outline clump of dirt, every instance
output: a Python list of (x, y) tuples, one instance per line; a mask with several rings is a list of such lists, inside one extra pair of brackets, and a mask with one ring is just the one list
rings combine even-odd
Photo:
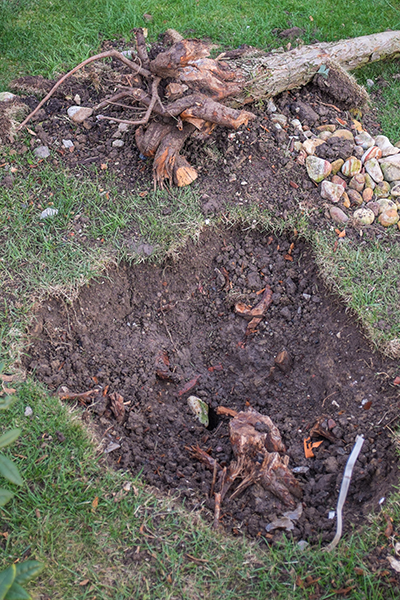
[[(200, 510), (207, 518), (213, 519), (214, 495), (210, 495), (213, 473), (191, 455), (187, 448), (198, 445), (225, 467), (234, 459), (229, 437), (229, 417), (215, 414), (220, 405), (239, 411), (251, 407), (270, 418), (279, 429), (289, 457), (289, 464), (303, 490), (303, 511), (291, 533), (295, 539), (331, 541), (336, 521), (328, 516), (335, 509), (344, 467), (358, 433), (366, 437), (353, 476), (344, 512), (345, 526), (364, 524), (369, 511), (376, 510), (398, 479), (398, 465), (389, 427), (398, 419), (398, 389), (392, 385), (396, 365), (371, 351), (350, 314), (325, 290), (318, 277), (309, 247), (295, 236), (287, 238), (253, 232), (205, 230), (196, 244), (190, 242), (177, 261), (168, 259), (161, 265), (119, 266), (83, 289), (73, 304), (57, 298), (47, 299), (37, 313), (25, 366), (56, 393), (101, 390), (82, 400), (85, 415), (95, 421), (103, 440), (104, 448), (118, 468), (129, 469), (162, 490), (177, 494), (188, 508)], [(233, 500), (226, 498), (222, 506), (221, 523), (232, 532), (278, 540), (283, 530), (266, 531), (266, 527), (287, 509), (277, 497), (254, 484)], [(255, 307), (266, 284), (272, 288), (273, 302), (254, 333), (246, 336), (247, 322), (233, 310), (238, 301)], [(328, 418), (332, 441), (325, 439), (310, 458), (304, 458), (304, 440), (320, 417)], [(186, 402), (192, 393), (209, 405), (212, 419), (208, 428), (199, 423)], [(274, 359), (285, 349), (291, 357), (285, 368), (279, 368)], [(172, 376), (160, 379), (160, 359)], [(193, 388), (182, 393), (187, 382), (195, 380)]]

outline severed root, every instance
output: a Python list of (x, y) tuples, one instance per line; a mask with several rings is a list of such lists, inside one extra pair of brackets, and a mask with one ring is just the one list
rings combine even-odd
[(154, 121), (145, 129), (142, 126), (137, 129), (135, 133), (135, 138), (138, 149), (144, 156), (149, 157), (154, 156), (158, 147), (165, 136), (172, 132), (176, 128), (174, 124), (166, 124)]
[(215, 499), (214, 518), (213, 527), (214, 529), (218, 529), (220, 524), (220, 519), (221, 503), (222, 499), (221, 497), (221, 493), (216, 493), (215, 495)]
[(196, 179), (198, 175), (195, 169), (191, 167), (186, 160), (179, 156), (179, 153), (187, 139), (196, 128), (190, 124), (184, 124), (182, 130), (175, 129), (164, 137), (159, 145), (155, 155), (153, 167), (153, 174), (155, 186), (158, 185), (163, 188), (165, 180), (168, 180), (170, 184), (174, 184), (180, 186), (187, 185)]

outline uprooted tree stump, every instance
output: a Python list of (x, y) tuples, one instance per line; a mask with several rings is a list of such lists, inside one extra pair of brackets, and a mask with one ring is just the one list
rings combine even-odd
[(138, 105), (143, 109), (139, 119), (133, 120), (121, 120), (101, 114), (96, 117), (126, 123), (137, 127), (135, 139), (140, 152), (145, 156), (154, 158), (153, 173), (155, 185), (163, 187), (165, 181), (180, 187), (190, 184), (197, 178), (197, 172), (180, 153), (190, 135), (206, 139), (217, 125), (236, 129), (254, 119), (254, 115), (242, 107), (256, 101), (272, 97), (282, 92), (303, 86), (312, 80), (335, 100), (348, 105), (359, 106), (369, 101), (367, 93), (348, 72), (371, 62), (400, 56), (400, 31), (392, 31), (336, 42), (299, 47), (293, 50), (268, 53), (249, 47), (222, 53), (214, 59), (209, 58), (212, 45), (198, 40), (185, 39), (172, 29), (167, 31), (164, 42), (170, 47), (150, 60), (143, 30), (136, 28), (136, 50), (132, 50), (132, 60), (116, 50), (107, 51), (88, 58), (61, 78), (36, 108), (21, 124), (21, 129), (68, 77), (93, 61), (110, 58), (120, 61), (133, 72), (128, 78), (129, 85), (119, 85), (119, 91), (95, 107), (96, 112), (123, 99), (128, 109)]
[(214, 526), (217, 527), (219, 523), (221, 504), (236, 480), (241, 479), (241, 481), (229, 498), (231, 501), (251, 485), (257, 484), (281, 500), (286, 507), (294, 508), (302, 496), (303, 492), (298, 482), (288, 467), (289, 459), (279, 431), (270, 418), (250, 408), (244, 412), (236, 412), (229, 408), (219, 407), (217, 413), (223, 415), (234, 417), (230, 423), (230, 440), (235, 458), (228, 467), (222, 468), (216, 460), (198, 446), (189, 449), (193, 457), (204, 463), (214, 474), (210, 496), (214, 493), (214, 488), (219, 487), (215, 494), (215, 513)]

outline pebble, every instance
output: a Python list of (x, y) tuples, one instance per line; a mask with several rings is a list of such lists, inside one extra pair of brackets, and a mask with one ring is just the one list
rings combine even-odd
[(400, 180), (400, 165), (397, 165), (390, 162), (384, 161), (386, 162), (382, 162), (380, 166), (386, 181), (391, 182), (398, 180)]
[(281, 127), (285, 127), (287, 124), (288, 119), (287, 118), (286, 116), (280, 113), (276, 113), (271, 115), (271, 122), (279, 124)]
[(388, 209), (386, 210), (380, 214), (378, 219), (381, 225), (385, 226), (383, 227), (388, 227), (395, 224), (399, 222), (399, 216), (397, 210), (393, 209)]
[(115, 147), (119, 148), (124, 146), (124, 141), (121, 139), (117, 139), (112, 142), (112, 146)]
[(0, 92), (0, 102), (10, 102), (15, 99), (18, 97), (16, 95), (11, 93), (12, 92)]
[(396, 165), (400, 165), (400, 154), (398, 154), (394, 155), (388, 156), (379, 160), (380, 163), (385, 162), (390, 163)]
[(378, 159), (382, 157), (382, 150), (376, 146), (374, 146), (370, 148), (362, 155), (361, 160), (363, 163), (371, 159), (376, 158)]
[(391, 189), (391, 193), (392, 197), (400, 197), (400, 182), (398, 183), (396, 183)]
[(343, 210), (336, 206), (332, 206), (329, 208), (329, 212), (332, 219), (333, 220), (338, 223), (346, 223), (349, 219), (347, 215), (345, 214)]
[(334, 175), (336, 175), (340, 170), (344, 163), (344, 160), (339, 158), (331, 163), (332, 173)]
[(361, 160), (363, 155), (364, 155), (364, 151), (362, 147), (360, 146), (355, 146), (353, 150), (353, 153), (355, 157)]
[(290, 121), (290, 124), (295, 128), (302, 129), (302, 127), (301, 123), (299, 119), (294, 119)]
[(365, 175), (361, 173), (359, 173), (353, 177), (349, 183), (349, 188), (354, 189), (359, 192), (362, 192), (363, 189), (365, 184)]
[(378, 183), (373, 191), (376, 197), (379, 198), (384, 198), (389, 196), (390, 194), (390, 185), (387, 181), (383, 181)]
[(391, 155), (396, 154), (400, 152), (400, 149), (393, 146), (387, 137), (383, 135), (378, 135), (375, 140), (375, 144), (382, 150), (382, 156), (385, 157)]
[(375, 145), (375, 141), (370, 134), (365, 131), (364, 131), (355, 136), (355, 143), (360, 146), (365, 150), (366, 150)]
[(44, 219), (55, 216), (58, 214), (59, 210), (51, 207), (49, 207), (42, 211), (42, 212), (40, 215), (40, 219)]
[(370, 175), (368, 173), (366, 174), (365, 175), (365, 187), (373, 189), (375, 188), (376, 184)]
[(357, 223), (364, 225), (368, 225), (372, 224), (375, 219), (375, 215), (373, 211), (371, 209), (367, 208), (359, 208), (353, 213), (353, 217)]
[(68, 108), (67, 113), (69, 117), (73, 122), (78, 123), (83, 123), (84, 120), (90, 117), (93, 113), (93, 109), (86, 107), (76, 106), (72, 106)]
[(74, 148), (74, 144), (73, 144), (72, 140), (64, 140), (63, 138), (62, 143), (63, 147), (67, 149), (72, 148)]
[(339, 184), (330, 182), (324, 179), (321, 184), (321, 197), (330, 201), (334, 203), (338, 202), (343, 194), (344, 190), (343, 186)]
[(396, 203), (391, 200), (387, 198), (381, 198), (376, 201), (379, 207), (379, 213), (381, 213), (390, 209), (396, 209)]
[(48, 147), (49, 146), (40, 146), (33, 150), (33, 152), (34, 156), (40, 159), (42, 159), (46, 158), (50, 156), (50, 151)]
[(361, 205), (363, 202), (363, 198), (361, 194), (357, 191), (353, 189), (347, 189), (347, 194), (349, 198), (351, 203), (354, 204)]
[(342, 173), (347, 177), (351, 177), (361, 172), (362, 165), (360, 160), (354, 157), (351, 157), (345, 161), (341, 169)]
[(323, 159), (313, 156), (308, 156), (306, 160), (306, 164), (307, 172), (310, 178), (317, 183), (319, 183), (331, 174), (331, 164), (327, 161)]
[(381, 182), (382, 182), (384, 178), (381, 167), (380, 166), (377, 159), (375, 158), (371, 158), (373, 159), (367, 160), (364, 164), (365, 168), (367, 172), (372, 178), (376, 183)]
[(342, 139), (350, 140), (350, 141), (354, 142), (354, 137), (351, 131), (350, 131), (346, 129), (338, 129), (340, 130), (336, 130), (332, 135), (332, 139), (334, 137), (338, 137)]
[(332, 135), (332, 133), (328, 131), (322, 131), (322, 132), (318, 134), (318, 138), (324, 141), (325, 141), (331, 137)]
[(346, 181), (339, 176), (335, 175), (332, 178), (331, 182), (342, 186), (344, 190), (345, 188), (346, 190), (347, 185)]
[(272, 100), (269, 100), (267, 106), (267, 112), (272, 113), (276, 112), (277, 111), (277, 107), (276, 106)]
[(365, 188), (362, 193), (363, 199), (365, 203), (367, 203), (371, 201), (373, 197), (373, 190), (370, 188)]
[(317, 138), (313, 138), (315, 139), (307, 139), (307, 140), (303, 142), (303, 148), (307, 153), (309, 155), (314, 155), (316, 147), (324, 143), (324, 140)]
[(350, 208), (351, 205), (350, 200), (347, 193), (345, 192), (344, 191), (342, 198), (342, 202), (344, 207), (346, 208)]
[(374, 201), (370, 201), (369, 203), (368, 201), (367, 208), (368, 208), (373, 211), (373, 212), (376, 218), (378, 216), (380, 209), (378, 202)]
[(24, 416), (29, 417), (33, 415), (33, 411), (31, 407), (29, 406), (28, 405), (25, 409), (24, 414)]
[(128, 131), (129, 127), (130, 126), (126, 123), (119, 123), (118, 128), (119, 131), (123, 133)]
[(324, 125), (318, 126), (316, 129), (321, 132), (323, 132), (327, 131), (331, 133), (332, 133), (336, 130), (336, 126), (333, 124), (326, 124)]

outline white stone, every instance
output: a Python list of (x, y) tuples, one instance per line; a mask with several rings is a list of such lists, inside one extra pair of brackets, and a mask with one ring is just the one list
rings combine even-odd
[(72, 107), (68, 108), (67, 113), (70, 119), (76, 123), (81, 123), (86, 119), (90, 117), (93, 113), (93, 109), (89, 108), (90, 107), (70, 106)]
[(342, 185), (333, 183), (326, 180), (321, 182), (321, 197), (330, 201), (336, 204), (340, 199), (344, 192), (344, 189)]
[(280, 113), (279, 113), (272, 114), (271, 119), (271, 120), (273, 123), (277, 123), (283, 127), (285, 127), (287, 123), (287, 117), (284, 115)]
[(391, 144), (391, 143), (387, 137), (383, 135), (378, 135), (375, 140), (375, 145), (379, 147), (382, 151), (382, 155), (383, 157), (396, 154), (400, 152), (400, 148), (397, 148)]
[(375, 141), (374, 140), (370, 134), (364, 131), (355, 136), (355, 141), (357, 145), (359, 145), (365, 150), (375, 145)]
[(365, 162), (364, 166), (367, 172), (372, 178), (376, 183), (383, 181), (384, 177), (381, 169), (377, 159), (373, 158)]
[(29, 406), (28, 405), (25, 409), (24, 414), (24, 416), (29, 417), (33, 415), (33, 411), (31, 407)]
[(40, 215), (40, 219), (44, 219), (55, 216), (59, 213), (58, 209), (47, 207)]
[(73, 140), (67, 140), (63, 139), (62, 141), (63, 147), (67, 149), (75, 147), (72, 141)]
[(124, 141), (121, 139), (117, 139), (112, 142), (112, 146), (115, 147), (119, 148), (123, 146), (124, 146)]
[(0, 95), (0, 102), (9, 102), (18, 97), (16, 95), (9, 92), (1, 92)]
[(34, 154), (36, 158), (42, 159), (46, 158), (50, 156), (50, 151), (48, 147), (49, 146), (40, 146), (35, 149), (34, 148), (33, 154)]

